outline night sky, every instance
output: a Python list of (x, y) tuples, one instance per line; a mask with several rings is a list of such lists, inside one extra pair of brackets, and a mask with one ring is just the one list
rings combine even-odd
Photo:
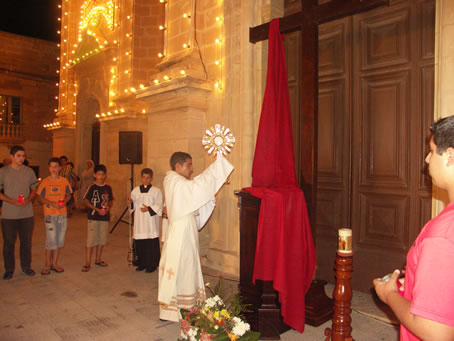
[(58, 42), (60, 41), (60, 36), (56, 33), (60, 28), (60, 22), (56, 19), (61, 16), (61, 10), (57, 7), (61, 0), (1, 0), (0, 19), (0, 30), (22, 35)]

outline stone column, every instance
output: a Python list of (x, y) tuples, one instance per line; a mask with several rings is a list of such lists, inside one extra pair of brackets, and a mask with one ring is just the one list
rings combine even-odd
[[(452, 38), (454, 31), (454, 2), (450, 0), (436, 0), (435, 38), (435, 78), (434, 101), (434, 120), (447, 116), (454, 115), (454, 42)], [(432, 215), (436, 217), (443, 209), (448, 200), (446, 191), (441, 190), (434, 186), (433, 189), (433, 196)]]

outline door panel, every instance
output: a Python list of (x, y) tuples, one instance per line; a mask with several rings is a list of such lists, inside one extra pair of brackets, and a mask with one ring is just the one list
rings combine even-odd
[(337, 232), (339, 228), (351, 225), (350, 219), (351, 201), (351, 131), (352, 111), (351, 80), (351, 47), (352, 29), (351, 18), (345, 18), (328, 25), (319, 26), (319, 59), (318, 63), (319, 71), (317, 151), (317, 172), (315, 232), (314, 236), (317, 250), (317, 269), (318, 276), (332, 282), (334, 278), (332, 269), (337, 245)]
[(317, 154), (317, 170), (315, 235), (317, 251), (317, 277), (334, 282), (333, 265), (336, 247), (338, 228), (352, 227), (354, 239), (354, 270), (352, 284), (355, 289), (366, 291), (370, 289), (372, 279), (404, 265), (407, 252), (424, 223), (430, 218), (431, 204), (431, 186), (424, 169), (424, 156), (427, 151), (426, 135), (433, 116), (434, 54), (434, 0), (420, 0), (416, 1), (394, 1), (388, 6), (319, 26), (319, 96)]
[(408, 188), (409, 183), (408, 150), (409, 122), (408, 118), (410, 95), (410, 83), (408, 71), (361, 78), (361, 109), (357, 118), (361, 128), (360, 135), (353, 136), (359, 138), (359, 157), (358, 161), (361, 169), (360, 180), (361, 187), (393, 187)]

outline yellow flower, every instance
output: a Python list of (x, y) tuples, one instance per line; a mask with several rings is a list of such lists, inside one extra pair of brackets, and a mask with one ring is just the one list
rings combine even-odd
[(219, 318), (219, 311), (215, 311), (213, 315), (213, 316), (217, 321)]
[(230, 318), (230, 314), (228, 313), (226, 309), (222, 309), (221, 311), (221, 315), (226, 318)]
[(230, 341), (237, 341), (239, 337), (238, 336), (233, 334), (234, 333), (228, 333), (228, 338), (229, 336)]

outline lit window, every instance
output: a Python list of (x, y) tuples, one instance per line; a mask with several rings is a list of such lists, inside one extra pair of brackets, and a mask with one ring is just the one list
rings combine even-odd
[(4, 124), (21, 124), (21, 115), (22, 99), (19, 97), (0, 95), (0, 122)]

